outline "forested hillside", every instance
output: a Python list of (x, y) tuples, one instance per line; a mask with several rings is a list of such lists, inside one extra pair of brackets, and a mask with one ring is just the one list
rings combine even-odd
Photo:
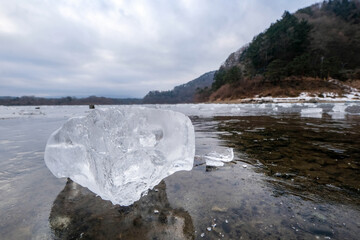
[(158, 103), (194, 103), (194, 98), (196, 93), (199, 89), (210, 88), (213, 82), (214, 75), (215, 71), (210, 72), (206, 73), (195, 79), (185, 84), (177, 86), (172, 90), (166, 91), (151, 91), (143, 98), (143, 103), (151, 103), (149, 104)]
[[(306, 85), (310, 88), (322, 87), (327, 88), (327, 84), (319, 81), (334, 78), (342, 81), (360, 79), (360, 0), (330, 0), (301, 9), (293, 14), (285, 11), (282, 18), (254, 38), (251, 43), (232, 54), (229, 57), (216, 73), (211, 91), (207, 92), (211, 99), (249, 96), (253, 94), (264, 94), (265, 90), (277, 86), (296, 89), (300, 91), (304, 90), (301, 85)], [(280, 91), (280, 95), (286, 95), (286, 92)], [(292, 93), (297, 95), (297, 90)], [(268, 91), (269, 95), (274, 94)]]

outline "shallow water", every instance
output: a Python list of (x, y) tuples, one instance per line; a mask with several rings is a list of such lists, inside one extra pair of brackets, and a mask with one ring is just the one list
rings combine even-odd
[[(357, 239), (360, 232), (360, 126), (359, 105), (340, 106), (343, 112), (331, 111), (337, 106), (331, 105), (252, 105), (227, 107), (208, 105), (167, 105), (154, 107), (178, 110), (189, 114), (196, 130), (196, 155), (193, 171), (179, 172), (165, 179), (152, 191), (130, 207), (113, 206), (110, 202), (101, 199), (86, 189), (69, 180), (55, 178), (46, 167), (43, 160), (43, 153), (48, 136), (61, 125), (68, 116), (87, 114), (88, 109), (81, 107), (54, 107), (42, 108), (39, 112), (18, 108), (7, 109), (8, 113), (0, 122), (0, 235), (2, 239), (282, 239)], [(217, 168), (206, 166), (203, 156), (220, 147), (233, 147), (235, 154), (235, 160)], [(305, 108), (321, 108), (323, 113), (320, 117), (318, 113), (303, 116), (300, 111)], [(20, 111), (33, 114), (19, 117)]]

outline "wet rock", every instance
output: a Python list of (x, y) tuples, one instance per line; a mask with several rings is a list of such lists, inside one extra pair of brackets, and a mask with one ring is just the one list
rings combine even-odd
[(285, 173), (280, 173), (278, 172), (274, 174), (274, 178), (275, 177), (286, 179), (291, 179), (297, 176), (295, 174)]
[(54, 230), (56, 231), (60, 231), (66, 229), (71, 222), (71, 218), (67, 216), (62, 216), (60, 215), (52, 219), (50, 223)]
[(120, 214), (124, 214), (125, 215), (131, 212), (132, 208), (131, 210), (131, 206), (124, 206), (120, 207), (118, 211)]
[[(73, 182), (69, 178), (68, 182), (63, 190), (54, 201), (49, 218), (50, 225), (55, 239), (80, 239), (99, 239), (139, 239), (139, 235), (143, 239), (194, 239), (194, 227), (190, 215), (182, 209), (172, 209), (167, 198), (165, 181), (157, 185), (158, 192), (152, 191), (129, 207), (122, 207), (118, 205), (114, 205), (109, 201), (105, 201), (98, 197), (87, 189)], [(154, 214), (154, 209), (158, 210), (158, 214)]]
[(137, 216), (133, 221), (133, 225), (136, 227), (141, 227), (143, 221), (141, 215)]
[(163, 212), (161, 212), (158, 219), (160, 223), (165, 224), (168, 222), (167, 217), (167, 215)]
[(206, 166), (206, 172), (210, 172), (218, 170), (218, 168), (213, 166)]

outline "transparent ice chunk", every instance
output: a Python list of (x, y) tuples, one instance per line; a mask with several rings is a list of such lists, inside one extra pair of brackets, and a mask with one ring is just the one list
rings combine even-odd
[(78, 117), (70, 119), (50, 136), (45, 151), (45, 164), (56, 177), (68, 177), (79, 184), (88, 188), (105, 200), (109, 200), (114, 204), (129, 205), (136, 201), (150, 189), (157, 185), (161, 180), (177, 171), (192, 170), (195, 150), (195, 138), (193, 126), (189, 118), (182, 114), (174, 111), (153, 109), (142, 107), (121, 107), (92, 111), (87, 117)]

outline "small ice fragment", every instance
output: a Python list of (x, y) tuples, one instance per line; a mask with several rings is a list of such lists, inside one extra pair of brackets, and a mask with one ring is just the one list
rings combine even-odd
[(224, 166), (224, 163), (221, 161), (214, 160), (208, 159), (206, 159), (206, 166), (219, 167)]
[(245, 164), (241, 166), (244, 168), (247, 168), (247, 165)]
[(329, 113), (331, 115), (332, 119), (344, 119), (346, 114), (345, 110), (347, 107), (344, 103), (340, 103), (338, 104), (334, 104), (334, 106), (331, 113), (330, 111)]
[(50, 136), (46, 146), (44, 159), (47, 166), (56, 177), (69, 177), (75, 182), (87, 188), (105, 200), (109, 200), (114, 204), (119, 204), (125, 206), (132, 204), (158, 184), (166, 177), (178, 171), (192, 169), (195, 152), (195, 137), (193, 125), (188, 117), (181, 113), (168, 110), (162, 110), (131, 106), (121, 106), (121, 107), (105, 109), (94, 109), (88, 116), (71, 118), (59, 129)]
[(207, 231), (211, 232), (210, 231), (212, 230), (211, 227), (207, 227)]
[(154, 214), (158, 214), (159, 212), (159, 211), (155, 209), (154, 212)]
[(234, 157), (233, 148), (226, 148), (224, 149), (211, 152), (204, 157), (207, 159), (209, 159), (217, 161), (228, 162), (232, 161)]
[(200, 237), (201, 235), (202, 239), (205, 235), (205, 233), (201, 233)]
[(160, 191), (158, 189), (154, 189), (155, 193), (156, 192)]
[(206, 165), (209, 166), (215, 166), (213, 167), (223, 166), (224, 164), (224, 162), (228, 162), (232, 161), (234, 157), (233, 148), (224, 148), (226, 149), (222, 149), (210, 152), (210, 153), (205, 155), (204, 157), (206, 161)]
[(217, 224), (213, 224), (212, 227), (213, 228), (215, 228)]
[(226, 218), (225, 223), (228, 223), (228, 220)]
[(323, 109), (321, 108), (306, 108), (301, 110), (301, 117), (314, 118), (322, 118)]

